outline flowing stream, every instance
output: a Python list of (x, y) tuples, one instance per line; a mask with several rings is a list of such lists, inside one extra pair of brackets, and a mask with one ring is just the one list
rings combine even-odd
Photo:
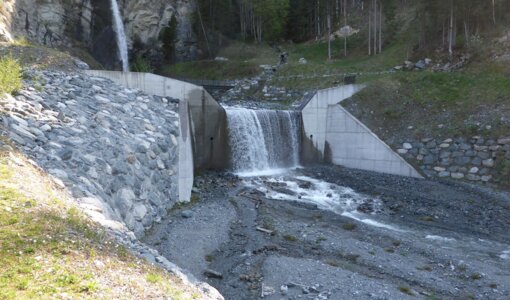
[(113, 23), (116, 34), (116, 38), (118, 50), (118, 54), (120, 59), (122, 63), (122, 71), (127, 72), (129, 71), (128, 48), (123, 21), (122, 22), (122, 18), (117, 1), (118, 0), (111, 0), (111, 6), (113, 18)]

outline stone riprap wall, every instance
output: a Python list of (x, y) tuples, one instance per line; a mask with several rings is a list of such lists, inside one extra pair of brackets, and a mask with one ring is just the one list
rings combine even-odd
[[(226, 120), (226, 113), (224, 109), (203, 87), (178, 80), (149, 73), (94, 70), (87, 70), (86, 73), (90, 75), (104, 77), (112, 80), (117, 83), (130, 88), (136, 88), (150, 94), (179, 99), (188, 103), (193, 146), (194, 165), (189, 168), (191, 174), (188, 178), (189, 192), (190, 194), (193, 178), (192, 169), (217, 169), (221, 170), (227, 168), (229, 155), (228, 140)], [(183, 113), (180, 118), (184, 118)], [(187, 162), (183, 159), (182, 163)]]
[(124, 221), (127, 227), (140, 237), (155, 222), (159, 221), (178, 200), (178, 168), (179, 152), (178, 141), (180, 130), (177, 100), (147, 95), (138, 90), (124, 88), (107, 79), (78, 74), (69, 74), (54, 72), (39, 72), (27, 71), (25, 87), (17, 96), (0, 100), (3, 128), (8, 136), (31, 158), (42, 168), (55, 177), (62, 187), (67, 187), (89, 214), (103, 215)]
[(495, 139), (477, 136), (470, 138), (454, 138), (442, 139), (424, 138), (420, 140), (412, 139), (407, 139), (394, 146), (399, 154), (408, 160), (419, 166), (425, 175), (432, 177), (462, 179), (470, 181), (487, 182), (493, 181), (499, 174), (499, 170), (506, 166), (510, 167), (510, 137), (504, 137)]

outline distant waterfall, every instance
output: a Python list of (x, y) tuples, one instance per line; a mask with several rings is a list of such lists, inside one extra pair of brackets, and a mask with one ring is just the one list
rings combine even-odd
[(275, 169), (295, 167), (299, 165), (301, 119), (299, 113), (288, 111), (262, 110), (253, 110), (242, 108), (226, 108), (233, 169), (238, 173), (257, 174), (270, 172)]
[(125, 33), (124, 26), (118, 4), (116, 0), (111, 0), (111, 6), (113, 17), (113, 21), (114, 29), (116, 33), (116, 38), (118, 49), (118, 53), (122, 63), (122, 70), (125, 72), (129, 71), (129, 67), (128, 50), (127, 41)]

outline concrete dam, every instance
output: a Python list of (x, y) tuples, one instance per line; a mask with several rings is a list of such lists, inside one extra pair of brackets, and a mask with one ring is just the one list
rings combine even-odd
[(276, 169), (297, 167), (300, 162), (301, 113), (292, 111), (260, 110), (253, 110), (242, 108), (226, 108), (229, 140), (229, 148), (231, 151), (231, 162), (230, 169), (239, 174), (260, 174), (269, 173)]
[(147, 73), (107, 71), (86, 71), (89, 75), (109, 78), (115, 82), (130, 88), (136, 88), (150, 94), (179, 99), (179, 108), (181, 133), (179, 140), (179, 201), (189, 201), (193, 184), (193, 171), (203, 169), (231, 170), (239, 174), (248, 176), (269, 175), (274, 171), (296, 167), (302, 164), (321, 163), (329, 163), (352, 168), (403, 176), (422, 178), (418, 172), (364, 125), (340, 105), (341, 101), (349, 98), (364, 87), (357, 85), (347, 85), (319, 91), (296, 111), (251, 110), (244, 108), (222, 106), (202, 87), (177, 80)]

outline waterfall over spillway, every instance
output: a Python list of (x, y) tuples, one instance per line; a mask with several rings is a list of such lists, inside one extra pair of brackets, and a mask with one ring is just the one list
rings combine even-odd
[(111, 6), (113, 18), (113, 23), (114, 29), (116, 33), (116, 38), (118, 49), (118, 54), (120, 59), (122, 63), (122, 70), (125, 72), (129, 71), (128, 50), (127, 41), (125, 33), (124, 26), (118, 4), (116, 0), (111, 0)]
[(301, 119), (299, 113), (290, 111), (262, 110), (253, 110), (242, 108), (226, 108), (228, 125), (229, 138), (232, 156), (232, 165), (234, 172), (240, 174), (253, 175), (269, 173), (273, 170), (295, 167), (299, 165)]

